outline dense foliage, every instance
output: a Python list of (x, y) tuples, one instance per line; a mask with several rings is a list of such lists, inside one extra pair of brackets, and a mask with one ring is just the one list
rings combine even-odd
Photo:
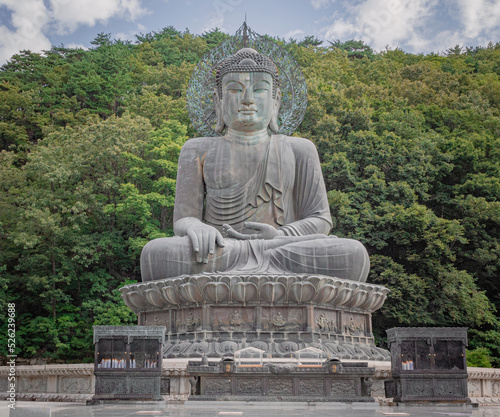
[[(117, 288), (139, 280), (138, 257), (143, 244), (152, 238), (171, 235), (177, 159), (183, 142), (196, 134), (189, 123), (185, 106), (185, 93), (190, 74), (201, 56), (228, 36), (216, 30), (197, 36), (170, 28), (137, 37), (136, 43), (113, 41), (109, 35), (98, 34), (90, 50), (55, 47), (41, 55), (25, 51), (13, 56), (0, 72), (0, 311), (5, 315), (7, 302), (16, 302), (18, 355), (80, 362), (91, 358), (91, 324), (135, 323), (136, 317), (121, 301)], [(413, 55), (396, 49), (375, 53), (361, 41), (331, 41), (327, 47), (311, 36), (300, 42), (279, 40), (302, 65), (309, 89), (309, 107), (297, 134), (315, 141), (322, 161), (336, 235), (362, 240), (370, 252), (372, 265), (369, 281), (386, 285), (392, 290), (383, 308), (374, 315), (374, 329), (381, 344), (386, 330), (395, 326), (469, 326), (470, 347), (484, 363), (500, 364), (499, 292), (500, 152), (500, 43), (476, 48), (453, 48), (443, 55)], [(0, 353), (6, 354), (6, 340), (0, 340)]]

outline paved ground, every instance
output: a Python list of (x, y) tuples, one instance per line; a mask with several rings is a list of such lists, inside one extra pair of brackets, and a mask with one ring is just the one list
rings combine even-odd
[(9, 410), (6, 401), (0, 401), (0, 417), (132, 417), (149, 416), (190, 417), (216, 417), (231, 416), (254, 417), (281, 417), (383, 417), (387, 416), (438, 417), (454, 416), (459, 417), (500, 417), (500, 407), (488, 407), (472, 408), (441, 406), (407, 406), (393, 407), (379, 406), (375, 404), (344, 404), (336, 403), (309, 405), (302, 403), (256, 403), (202, 402), (173, 405), (109, 405), (87, 406), (81, 403), (54, 403), (32, 402), (16, 402), (16, 410)]

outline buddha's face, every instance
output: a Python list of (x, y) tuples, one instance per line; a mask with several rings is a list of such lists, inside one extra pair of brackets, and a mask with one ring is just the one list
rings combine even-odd
[(245, 73), (229, 73), (224, 76), (222, 80), (222, 96), (221, 109), (224, 122), (227, 127), (239, 131), (249, 132), (262, 130), (267, 128), (272, 117), (277, 104), (275, 99), (273, 99), (273, 80), (270, 74), (263, 72), (247, 72)]

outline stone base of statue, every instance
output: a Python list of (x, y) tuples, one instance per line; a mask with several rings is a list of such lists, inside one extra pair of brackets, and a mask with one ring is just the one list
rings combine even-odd
[(253, 347), (263, 350), (269, 357), (290, 357), (294, 352), (307, 347), (313, 347), (323, 350), (330, 358), (385, 361), (390, 359), (389, 352), (375, 346), (371, 322), (371, 313), (382, 306), (389, 290), (383, 286), (340, 279), (319, 275), (290, 274), (266, 275), (207, 273), (128, 285), (120, 289), (124, 301), (138, 316), (138, 325), (167, 326), (163, 356), (167, 358), (196, 357), (224, 357), (244, 348)]

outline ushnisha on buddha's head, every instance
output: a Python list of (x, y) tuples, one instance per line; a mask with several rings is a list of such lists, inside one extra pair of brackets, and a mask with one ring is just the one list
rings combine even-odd
[(216, 90), (214, 94), (214, 101), (217, 118), (217, 124), (215, 129), (218, 133), (222, 133), (225, 127), (242, 132), (256, 132), (269, 128), (274, 133), (278, 132), (277, 118), (280, 106), (281, 95), (278, 85), (278, 72), (275, 64), (267, 57), (250, 48), (244, 48), (221, 63), (217, 69), (216, 78)]

